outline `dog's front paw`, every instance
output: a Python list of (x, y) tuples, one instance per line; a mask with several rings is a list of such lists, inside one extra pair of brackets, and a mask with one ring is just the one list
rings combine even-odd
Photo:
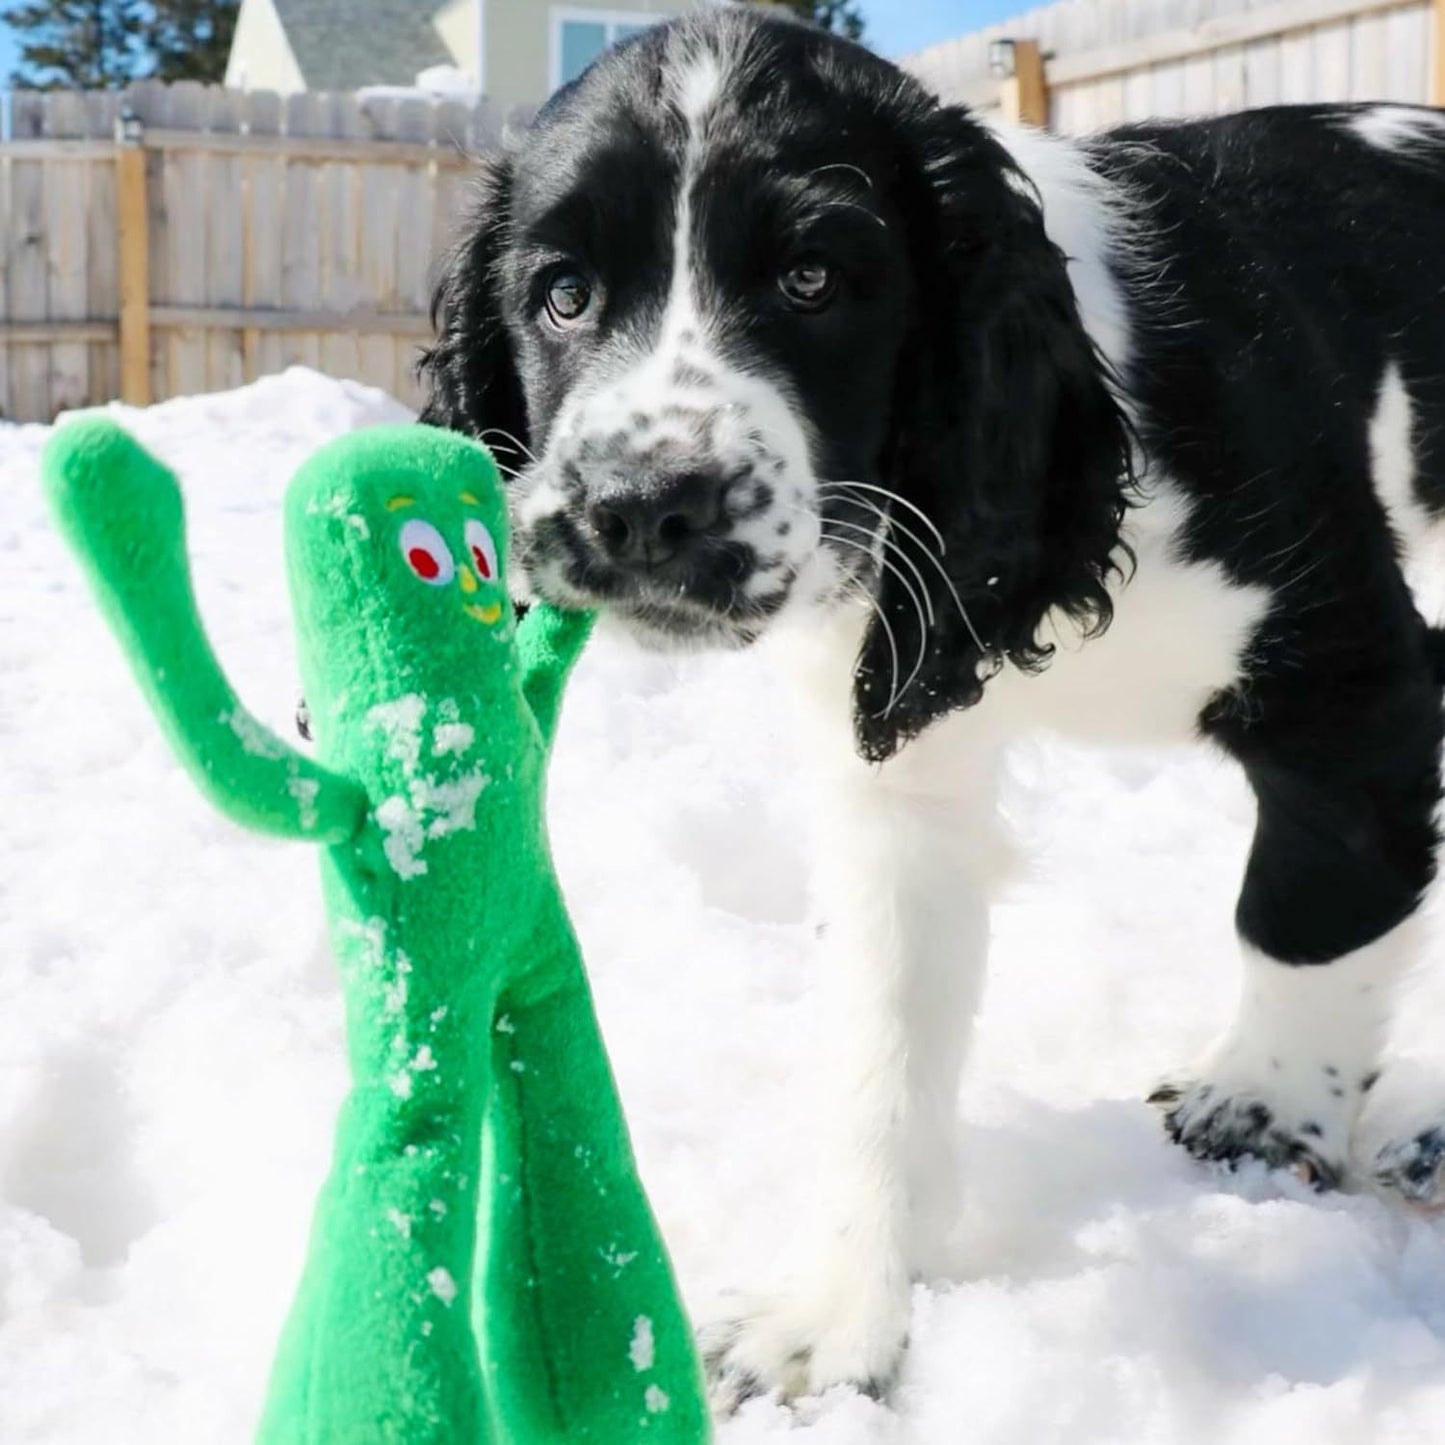
[(772, 1393), (786, 1402), (842, 1385), (878, 1400), (887, 1394), (897, 1374), (906, 1340), (909, 1298), (907, 1280), (863, 1281), (855, 1264), (849, 1279), (838, 1278), (822, 1286), (801, 1286), (773, 1297), (730, 1297), (698, 1335), (707, 1370), (711, 1405), (719, 1415), (729, 1415), (749, 1398)]
[(1162, 1110), (1168, 1135), (1197, 1159), (1223, 1163), (1231, 1167), (1246, 1159), (1259, 1159), (1270, 1167), (1287, 1171), (1319, 1191), (1337, 1187), (1342, 1179), (1349, 1135), (1349, 1115), (1327, 1091), (1310, 1104), (1292, 1099), (1256, 1081), (1235, 1080), (1215, 1082), (1200, 1080), (1164, 1083), (1150, 1095), (1150, 1101)]
[(1374, 1182), (1378, 1187), (1397, 1195), (1414, 1208), (1434, 1212), (1445, 1210), (1445, 1128), (1431, 1127), (1403, 1140), (1386, 1144), (1376, 1154), (1371, 1171)]

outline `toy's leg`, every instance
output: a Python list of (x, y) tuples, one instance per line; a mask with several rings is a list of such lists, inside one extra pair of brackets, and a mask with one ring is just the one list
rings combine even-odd
[(318, 1201), (305, 1271), (278, 1351), (258, 1440), (263, 1445), (483, 1445), (491, 1441), (471, 1316), (481, 1119), (480, 1107), (436, 1107), (423, 1085), (404, 1100), (384, 1081), (359, 1087), (348, 1097), (338, 1122), (334, 1166)]
[(710, 1437), (699, 1366), (662, 1242), (638, 1178), (612, 1075), (604, 1053), (587, 985), (580, 975), (540, 1002), (501, 1004), (494, 1040), (495, 1087), (487, 1132), (488, 1251), (478, 1314), (501, 1436), (520, 1445), (590, 1441), (608, 1445), (645, 1440), (697, 1445)]

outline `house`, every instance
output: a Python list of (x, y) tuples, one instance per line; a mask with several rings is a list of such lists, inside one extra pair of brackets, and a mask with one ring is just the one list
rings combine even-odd
[(438, 66), (456, 67), (502, 111), (538, 104), (554, 89), (579, 75), (608, 45), (662, 19), (701, 7), (710, 0), (622, 0), (622, 6), (589, 0), (291, 0), (242, 0), (226, 74), (227, 86), (291, 92), (303, 90), (353, 90), (372, 85), (411, 85), (420, 72)]

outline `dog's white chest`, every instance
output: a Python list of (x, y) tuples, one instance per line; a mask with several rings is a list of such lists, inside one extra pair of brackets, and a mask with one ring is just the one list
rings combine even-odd
[(1193, 737), (1200, 712), (1212, 695), (1238, 681), (1246, 651), (1271, 602), (1267, 590), (1234, 584), (1217, 563), (1185, 561), (1179, 555), (1178, 539), (1187, 513), (1177, 494), (1166, 486), (1127, 518), (1125, 534), (1135, 551), (1137, 565), (1131, 579), (1115, 587), (1115, 618), (1103, 636), (1083, 641), (1065, 622), (1056, 633), (1057, 654), (1045, 672), (1033, 677), (1008, 669), (991, 683), (979, 710), (995, 713), (1007, 733), (1035, 725), (1102, 742), (1169, 743)]

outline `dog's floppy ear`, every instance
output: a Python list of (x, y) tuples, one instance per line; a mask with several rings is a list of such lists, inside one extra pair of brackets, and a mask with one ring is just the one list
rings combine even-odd
[[(912, 540), (892, 526), (889, 539), (911, 553), (929, 587), (933, 621), (909, 594), (907, 569), (884, 569), (877, 593), (878, 610), (862, 646), (855, 691), (855, 730), (862, 755), (880, 762), (946, 712), (978, 702), (986, 680), (1007, 663), (1032, 672), (1046, 665), (1054, 649), (1040, 629), (1050, 611), (1064, 614), (1090, 636), (1106, 628), (1113, 612), (1105, 581), (1127, 555), (1119, 536), (1130, 480), (1130, 436), (1102, 360), (1081, 323), (1064, 256), (1045, 234), (1039, 200), (1002, 146), (961, 109), (928, 105), (905, 128), (915, 155), (914, 180), (901, 199), (907, 221), (915, 297), (913, 331), (898, 378), (885, 472), (888, 487), (934, 522), (942, 539), (929, 533), (910, 510), (893, 503), (893, 519), (916, 533)], [(923, 545), (940, 554), (935, 565), (916, 555)]]
[(530, 446), (524, 397), (499, 303), (499, 266), (509, 225), (512, 183), (510, 163), (500, 154), (484, 161), (460, 242), (448, 254), (431, 304), (432, 324), (438, 335), (435, 344), (423, 352), (418, 370), (429, 394), (420, 421), (476, 436), (495, 448), (504, 463), (521, 464), (509, 454), (513, 441)]

